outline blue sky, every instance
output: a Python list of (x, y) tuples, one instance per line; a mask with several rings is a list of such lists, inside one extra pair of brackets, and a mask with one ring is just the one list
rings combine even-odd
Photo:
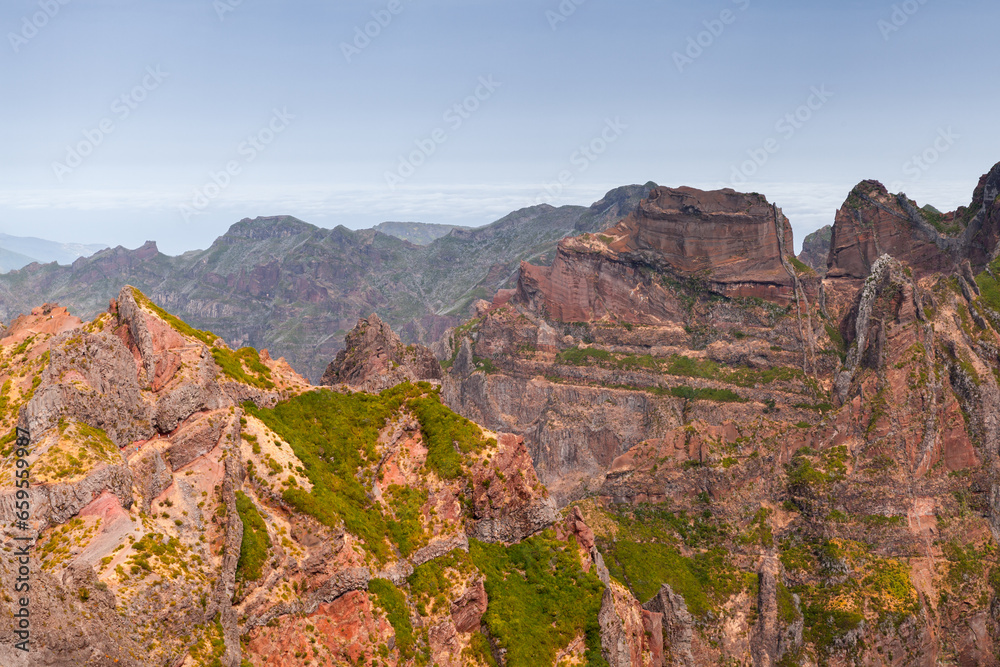
[(764, 193), (790, 215), (799, 244), (805, 233), (828, 222), (855, 182), (871, 177), (945, 210), (968, 202), (978, 177), (1000, 159), (995, 27), (1000, 16), (997, 4), (970, 0), (893, 2), (724, 0), (659, 2), (594, 0), (386, 0), (337, 2), (256, 0), (9, 0), (0, 7), (0, 86), (5, 93), (0, 113), (0, 232), (136, 247), (151, 238), (168, 254), (204, 247), (243, 216), (290, 214), (322, 226), (366, 227), (388, 219), (479, 225), (536, 202), (590, 204), (610, 188), (631, 182), (733, 188)]

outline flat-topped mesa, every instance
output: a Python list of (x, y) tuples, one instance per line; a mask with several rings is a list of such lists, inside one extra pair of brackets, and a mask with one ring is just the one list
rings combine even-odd
[[(673, 318), (678, 314), (663, 280), (696, 280), (707, 290), (732, 298), (749, 297), (762, 298), (785, 305), (795, 301), (795, 270), (788, 261), (793, 252), (792, 230), (786, 216), (760, 194), (741, 194), (729, 189), (707, 192), (687, 187), (676, 188), (656, 187), (634, 212), (604, 233), (563, 239), (551, 268), (522, 264), (516, 301), (544, 308), (549, 316), (562, 321), (591, 321), (606, 318), (638, 323)], [(665, 275), (651, 280), (648, 269)]]
[(942, 214), (929, 205), (921, 208), (904, 194), (892, 195), (879, 181), (865, 180), (855, 187), (836, 215), (828, 259), (827, 277), (864, 278), (868, 276), (875, 261), (883, 254), (887, 254), (909, 265), (920, 274), (936, 272), (949, 272), (963, 259), (963, 232), (966, 224), (957, 213)]
[(429, 349), (421, 345), (404, 345), (388, 325), (374, 313), (366, 319), (359, 320), (356, 326), (345, 338), (345, 347), (329, 365), (319, 384), (328, 386), (347, 384), (359, 390), (376, 393), (404, 382), (415, 382), (423, 380), (440, 380), (442, 376), (440, 363)]

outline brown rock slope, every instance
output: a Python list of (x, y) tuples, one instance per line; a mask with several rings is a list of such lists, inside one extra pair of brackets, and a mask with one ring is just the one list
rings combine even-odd
[[(602, 616), (603, 656), (611, 664), (637, 664), (637, 651), (657, 652), (636, 630), (654, 619), (640, 616), (633, 604), (659, 616), (663, 664), (858, 665), (995, 664), (1000, 631), (993, 611), (1000, 602), (1000, 570), (997, 453), (1000, 442), (1000, 262), (975, 262), (974, 247), (993, 248), (989, 176), (978, 187), (977, 232), (940, 233), (929, 240), (900, 230), (918, 224), (907, 211), (917, 207), (869, 182), (855, 189), (834, 225), (829, 275), (824, 280), (796, 271), (799, 289), (744, 297), (693, 261), (682, 271), (674, 250), (658, 255), (651, 244), (638, 254), (634, 219), (600, 234), (564, 241), (552, 270), (527, 268), (515, 295), (500, 295), (489, 312), (450, 333), (451, 358), (442, 393), (450, 406), (481, 424), (523, 435), (539, 475), (562, 505), (572, 501), (595, 534), (596, 556), (634, 601), (609, 587), (601, 609), (614, 609), (620, 623)], [(702, 263), (725, 266), (726, 260), (705, 247)]]

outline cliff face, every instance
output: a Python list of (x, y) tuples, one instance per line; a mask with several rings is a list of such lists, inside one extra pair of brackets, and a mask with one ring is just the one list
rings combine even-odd
[[(614, 609), (617, 621), (601, 620), (605, 660), (631, 665), (660, 653), (637, 628), (657, 625), (664, 664), (934, 664), (939, 661), (993, 665), (1000, 629), (991, 611), (1000, 601), (988, 572), (1000, 572), (997, 505), (1000, 390), (1000, 262), (985, 265), (974, 257), (992, 257), (988, 176), (977, 189), (980, 213), (935, 214), (868, 181), (856, 188), (835, 221), (826, 279), (792, 267), (783, 286), (763, 267), (746, 283), (727, 282), (727, 265), (746, 261), (725, 242), (703, 245), (689, 260), (670, 234), (670, 221), (687, 224), (680, 194), (644, 203), (637, 214), (604, 233), (564, 240), (552, 267), (524, 267), (516, 293), (501, 293), (480, 317), (449, 333), (443, 395), (448, 405), (486, 425), (523, 435), (538, 472), (559, 503), (580, 510), (613, 583), (602, 600), (602, 614)], [(761, 299), (740, 290), (774, 285)], [(765, 249), (770, 242), (764, 233), (754, 236)], [(729, 194), (709, 201), (738, 202)], [(646, 225), (668, 225), (654, 235)]]
[(607, 319), (636, 323), (676, 319), (680, 313), (669, 280), (693, 280), (702, 283), (706, 288), (733, 298), (756, 297), (787, 303), (795, 300), (795, 276), (786, 256), (792, 249), (791, 229), (784, 215), (761, 196), (739, 194), (731, 190), (705, 192), (689, 188), (654, 188), (633, 214), (600, 234), (564, 239), (559, 245), (556, 257), (551, 267), (537, 267), (522, 262), (517, 299), (562, 321), (589, 321)]

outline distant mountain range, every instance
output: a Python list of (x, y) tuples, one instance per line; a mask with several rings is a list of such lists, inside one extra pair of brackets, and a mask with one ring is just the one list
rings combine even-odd
[(53, 262), (68, 265), (82, 257), (88, 257), (108, 246), (101, 244), (60, 243), (32, 237), (20, 237), (0, 233), (0, 272), (6, 272), (22, 268), (33, 262), (37, 262), (43, 264)]
[(377, 231), (408, 241), (416, 245), (428, 245), (436, 239), (446, 236), (453, 230), (467, 230), (471, 227), (440, 224), (413, 222), (383, 222), (373, 228)]
[[(393, 234), (373, 229), (353, 231), (343, 227), (323, 229), (289, 216), (245, 219), (235, 224), (206, 250), (190, 251), (174, 258), (160, 253), (152, 241), (133, 251), (120, 247), (105, 249), (70, 266), (34, 265), (0, 276), (0, 320), (6, 322), (44, 302), (57, 302), (86, 320), (105, 310), (124, 284), (134, 284), (157, 302), (199, 328), (212, 330), (233, 346), (250, 345), (284, 357), (299, 371), (315, 381), (342, 346), (344, 334), (361, 318), (377, 311), (407, 342), (430, 342), (467, 318), (476, 299), (491, 298), (499, 288), (515, 285), (521, 261), (550, 264), (558, 241), (569, 235), (604, 230), (635, 209), (654, 184), (619, 187), (590, 207), (541, 205), (519, 210), (487, 226), (473, 229), (452, 228), (423, 246), (397, 237), (412, 223), (382, 225)], [(443, 224), (424, 231), (417, 226), (412, 237), (420, 240), (443, 231)]]

